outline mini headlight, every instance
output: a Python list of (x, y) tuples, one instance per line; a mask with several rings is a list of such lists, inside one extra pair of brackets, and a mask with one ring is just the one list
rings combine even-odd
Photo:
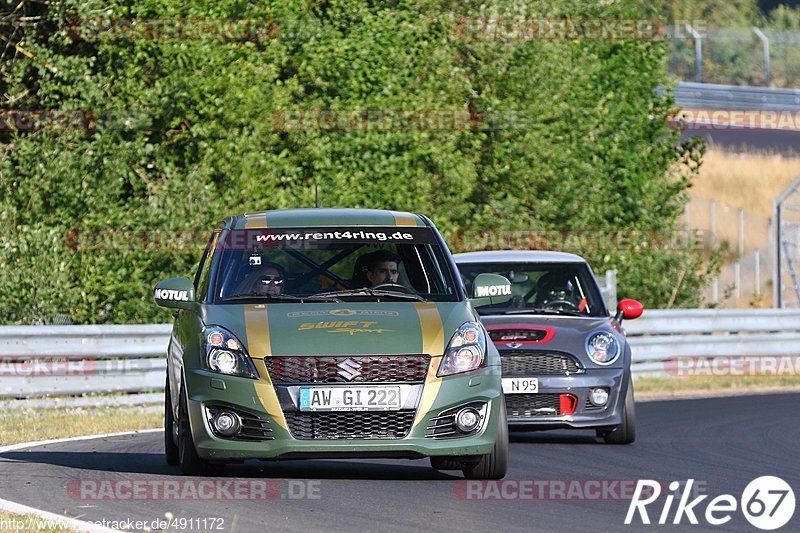
[(438, 377), (461, 373), (477, 369), (483, 364), (485, 357), (486, 343), (484, 331), (480, 323), (468, 322), (462, 325), (451, 338), (438, 372)]
[(616, 361), (619, 356), (621, 351), (619, 342), (615, 339), (611, 333), (607, 332), (600, 332), (590, 336), (587, 340), (586, 348), (587, 354), (594, 362), (600, 365), (609, 365)]
[(209, 326), (204, 329), (202, 337), (205, 355), (202, 359), (203, 367), (214, 372), (228, 375), (232, 375), (257, 379), (258, 375), (249, 356), (244, 349), (240, 341), (230, 332), (219, 326)]

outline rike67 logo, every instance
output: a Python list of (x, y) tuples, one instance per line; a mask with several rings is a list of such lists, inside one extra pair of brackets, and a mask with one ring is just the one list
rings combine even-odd
[[(755, 527), (762, 530), (775, 530), (787, 524), (794, 514), (796, 502), (793, 490), (783, 479), (773, 476), (762, 476), (751, 481), (745, 488), (739, 501), (731, 494), (722, 494), (705, 503), (705, 511), (702, 505), (709, 495), (699, 495), (690, 500), (695, 479), (688, 479), (685, 484), (674, 481), (669, 484), (669, 491), (663, 499), (663, 506), (657, 503), (662, 494), (662, 485), (654, 480), (639, 480), (629, 507), (624, 524), (629, 525), (635, 521), (637, 515), (642, 524), (651, 524), (651, 516), (648, 512), (654, 512), (652, 519), (658, 524), (681, 524), (683, 519), (696, 526), (699, 522), (698, 517), (703, 518), (707, 524), (716, 526), (728, 523), (739, 509), (748, 522)], [(678, 502), (673, 511), (673, 503), (677, 498)]]

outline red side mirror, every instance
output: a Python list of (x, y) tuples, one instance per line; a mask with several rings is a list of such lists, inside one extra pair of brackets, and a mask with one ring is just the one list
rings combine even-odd
[(636, 319), (642, 315), (644, 308), (642, 304), (638, 301), (633, 299), (624, 299), (619, 302), (617, 309), (622, 315), (622, 319), (629, 320)]

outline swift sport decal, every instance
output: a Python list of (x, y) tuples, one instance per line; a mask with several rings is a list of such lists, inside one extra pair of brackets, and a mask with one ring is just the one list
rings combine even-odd
[(347, 333), (351, 335), (358, 333), (381, 333), (393, 330), (373, 327), (378, 323), (374, 321), (321, 321), (314, 323), (303, 323), (298, 326), (298, 331), (305, 331), (317, 329), (321, 329), (333, 333)]

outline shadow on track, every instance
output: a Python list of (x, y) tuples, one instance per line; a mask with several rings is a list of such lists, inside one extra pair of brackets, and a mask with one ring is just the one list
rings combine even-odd
[[(343, 460), (319, 460), (249, 461), (242, 464), (232, 464), (227, 466), (219, 477), (293, 479), (399, 480), (448, 480), (461, 479), (460, 471), (450, 475), (432, 469), (427, 460), (394, 460), (390, 463), (382, 462), (378, 459), (368, 462), (347, 459)], [(113, 453), (95, 452), (15, 451), (0, 455), (0, 459), (7, 459), (28, 463), (36, 463), (97, 472), (129, 473), (184, 477), (178, 468), (165, 465), (162, 453)]]

